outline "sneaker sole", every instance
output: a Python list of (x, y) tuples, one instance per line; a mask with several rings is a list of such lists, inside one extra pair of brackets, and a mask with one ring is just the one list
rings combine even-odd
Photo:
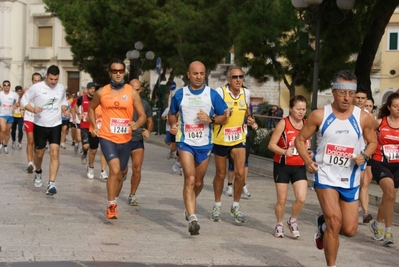
[(234, 216), (235, 222), (240, 223), (245, 223), (246, 221), (246, 219), (242, 221), (238, 220), (234, 214), (232, 212), (231, 215), (233, 218)]
[(284, 238), (284, 234), (278, 235), (274, 234), (273, 236), (276, 238)]
[(55, 191), (48, 191), (47, 190), (46, 195), (51, 195), (49, 196), (53, 195), (57, 194), (57, 193), (56, 189)]
[(131, 206), (139, 206), (139, 204), (136, 200), (136, 202), (130, 203), (128, 204)]
[(35, 168), (31, 165), (30, 164), (27, 168), (27, 172), (29, 173), (33, 173), (33, 169)]
[(198, 223), (196, 224), (192, 227), (192, 225), (190, 225), (188, 230), (190, 233), (190, 235), (199, 235), (200, 226)]
[(110, 216), (107, 215), (107, 219), (117, 219), (117, 216), (116, 215)]
[(388, 246), (389, 245), (394, 244), (393, 240), (388, 240), (390, 241), (384, 241), (383, 244), (384, 246)]
[(294, 231), (291, 231), (291, 228), (287, 222), (286, 225), (286, 226), (290, 232), (290, 236), (294, 239), (296, 239), (300, 237), (299, 232), (298, 235), (296, 235), (292, 232)]
[(324, 245), (323, 243), (322, 247), (318, 247), (316, 240), (317, 237), (319, 232), (318, 231), (317, 229), (316, 232), (315, 231), (313, 240), (314, 244), (317, 249), (322, 250), (324, 249)]
[(369, 213), (367, 217), (366, 215), (366, 218), (363, 219), (363, 223), (369, 223), (373, 218)]

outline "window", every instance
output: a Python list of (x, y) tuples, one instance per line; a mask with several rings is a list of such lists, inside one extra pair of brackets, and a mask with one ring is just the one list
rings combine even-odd
[(398, 39), (399, 33), (397, 32), (389, 32), (388, 46), (388, 50), (399, 50), (398, 43)]
[(52, 30), (53, 29), (50, 25), (50, 27), (39, 27), (39, 37), (38, 46), (41, 47), (52, 47), (52, 39), (53, 35)]

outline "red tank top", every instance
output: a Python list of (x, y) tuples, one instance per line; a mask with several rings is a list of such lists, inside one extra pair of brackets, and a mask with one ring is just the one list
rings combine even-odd
[(99, 133), (99, 137), (106, 139), (117, 144), (123, 144), (128, 142), (132, 139), (131, 127), (127, 125), (132, 121), (134, 108), (133, 106), (132, 91), (132, 86), (125, 84), (123, 89), (111, 91), (110, 84), (104, 86), (102, 90), (102, 95), (100, 101), (102, 108), (102, 124)]
[(80, 123), (80, 128), (89, 129), (90, 123), (88, 120), (88, 109), (90, 104), (90, 100), (88, 98), (86, 94), (82, 96), (81, 110), (81, 114), (83, 118), (82, 119)]
[(372, 159), (383, 163), (385, 157), (389, 163), (399, 163), (399, 128), (393, 128), (388, 124), (387, 117), (383, 117), (377, 131), (378, 146), (374, 153)]
[[(282, 118), (285, 120), (285, 127), (283, 132), (277, 144), (280, 148), (287, 149), (291, 147), (294, 147), (292, 156), (288, 156), (277, 154), (274, 155), (274, 162), (279, 163), (280, 163), (291, 166), (303, 166), (304, 162), (297, 152), (296, 148), (293, 146), (295, 146), (294, 141), (300, 130), (295, 128), (294, 127), (289, 119), (289, 117)], [(307, 120), (303, 119), (303, 123), (307, 122), (305, 121)]]

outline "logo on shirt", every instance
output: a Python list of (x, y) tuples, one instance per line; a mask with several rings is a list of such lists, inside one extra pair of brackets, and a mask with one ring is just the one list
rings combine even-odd
[(121, 100), (123, 101), (127, 101), (128, 100), (128, 96), (126, 95), (124, 95)]
[(349, 130), (338, 130), (334, 133), (337, 134), (348, 134), (349, 132)]

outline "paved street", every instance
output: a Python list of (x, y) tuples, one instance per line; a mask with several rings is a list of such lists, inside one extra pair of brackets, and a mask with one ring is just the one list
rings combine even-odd
[[(0, 267), (7, 266), (15, 267), (52, 266), (68, 267), (81, 266), (99, 267), (108, 266), (122, 267), (129, 266), (288, 266), (305, 266), (310, 267), (325, 266), (324, 254), (313, 246), (313, 234), (315, 230), (315, 216), (320, 210), (315, 194), (309, 187), (307, 202), (299, 220), (300, 238), (296, 240), (290, 238), (285, 228), (286, 238), (278, 239), (273, 237), (275, 222), (274, 208), (275, 200), (274, 183), (270, 176), (272, 163), (264, 159), (252, 158), (253, 170), (264, 170), (266, 177), (251, 172), (248, 179), (248, 187), (252, 194), (251, 198), (241, 201), (242, 209), (247, 218), (247, 223), (238, 226), (228, 212), (233, 200), (223, 195), (222, 222), (215, 223), (208, 219), (214, 201), (212, 182), (215, 170), (212, 157), (205, 181), (204, 189), (198, 199), (197, 214), (201, 228), (199, 236), (190, 236), (183, 215), (182, 187), (184, 179), (170, 170), (174, 160), (166, 160), (168, 150), (162, 142), (164, 136), (153, 135), (146, 144), (146, 153), (142, 174), (142, 180), (137, 195), (140, 206), (132, 207), (127, 204), (130, 182), (126, 181), (118, 202), (119, 220), (106, 220), (105, 215), (107, 202), (105, 184), (97, 178), (100, 172), (98, 158), (95, 167), (96, 179), (87, 180), (85, 166), (81, 165), (79, 155), (75, 155), (69, 141), (67, 149), (61, 151), (61, 164), (56, 184), (59, 192), (52, 197), (45, 196), (45, 186), (36, 189), (32, 184), (33, 175), (26, 173), (25, 143), (22, 150), (10, 150), (10, 155), (0, 154), (2, 164), (0, 224)], [(397, 266), (399, 261), (398, 246), (384, 247), (381, 242), (374, 241), (367, 225), (359, 224), (357, 236), (350, 238), (342, 238), (336, 266)], [(395, 241), (399, 242), (398, 214), (395, 214), (393, 232)], [(48, 168), (49, 156), (46, 152), (43, 170), (44, 181), (48, 180)], [(285, 220), (288, 219), (293, 196), (290, 190)], [(371, 206), (372, 215), (376, 215), (376, 206)], [(378, 193), (379, 187), (374, 185), (371, 190)]]

